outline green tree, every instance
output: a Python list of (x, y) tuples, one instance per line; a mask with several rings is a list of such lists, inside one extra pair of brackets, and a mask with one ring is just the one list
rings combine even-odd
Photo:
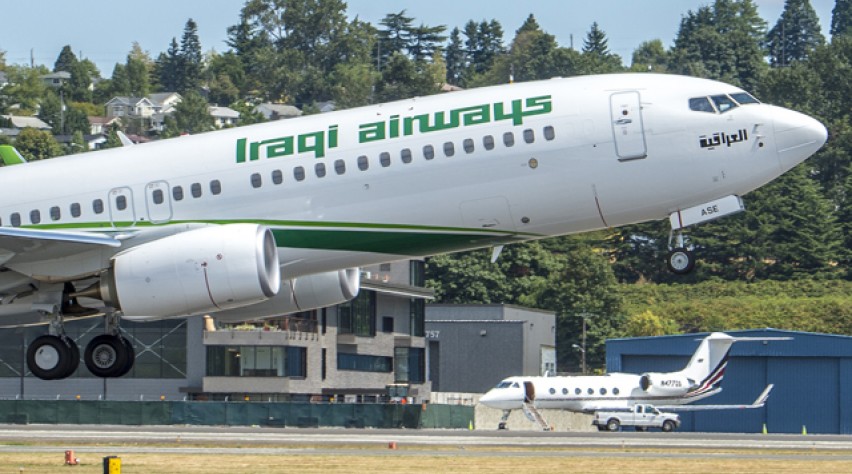
[(644, 42), (632, 53), (631, 71), (638, 72), (666, 72), (669, 60), (669, 54), (665, 49), (661, 40), (656, 39)]
[(435, 26), (427, 26), (421, 23), (421, 25), (410, 30), (410, 39), (406, 49), (413, 60), (418, 61), (424, 61), (432, 58), (440, 49), (440, 44), (447, 39), (443, 34), (447, 27), (443, 25)]
[(71, 66), (79, 61), (76, 56), (73, 52), (70, 45), (65, 45), (62, 49), (54, 65), (53, 72), (58, 72), (62, 71), (71, 73)]
[(15, 146), (24, 158), (29, 161), (46, 159), (61, 155), (62, 149), (50, 132), (39, 130), (32, 128), (25, 128), (20, 132), (15, 141)]
[(463, 85), (463, 74), (468, 65), (468, 57), (464, 48), (459, 28), (456, 27), (450, 32), (449, 43), (445, 51), (445, 61), (447, 69), (446, 83), (454, 85)]
[(428, 64), (424, 61), (414, 61), (401, 53), (397, 53), (390, 57), (388, 63), (381, 72), (381, 79), (376, 85), (376, 101), (383, 102), (396, 100), (419, 96), (431, 95), (439, 91), (438, 87), (429, 71)]
[(627, 318), (624, 328), (624, 336), (629, 337), (643, 337), (669, 335), (679, 332), (679, 326), (672, 320), (658, 316), (649, 309), (640, 313), (634, 314)]
[(201, 81), (203, 65), (203, 55), (201, 46), (197, 31), (197, 24), (190, 18), (186, 23), (180, 45), (179, 63), (179, 76), (177, 92), (184, 94), (190, 91), (198, 90), (201, 85)]
[(42, 97), (46, 94), (47, 88), (41, 78), (41, 76), (49, 72), (44, 66), (38, 66), (34, 68), (17, 66), (12, 66), (7, 66), (6, 71), (10, 84), (3, 88), (3, 92), (7, 106), (13, 104), (17, 104), (18, 108), (18, 114), (23, 115), (33, 115), (39, 110)]
[(182, 96), (182, 100), (176, 105), (174, 113), (167, 117), (165, 121), (164, 137), (174, 137), (183, 134), (196, 134), (214, 130), (215, 128), (213, 117), (210, 115), (208, 103), (197, 91), (191, 90)]
[(110, 94), (114, 96), (131, 96), (131, 88), (128, 74), (126, 66), (124, 64), (116, 63), (114, 67), (110, 81)]
[(387, 64), (392, 56), (396, 53), (404, 53), (410, 44), (414, 18), (406, 15), (406, 9), (399, 12), (387, 14), (379, 23), (381, 27), (378, 31), (378, 42), (377, 44), (380, 70)]
[(832, 37), (832, 41), (836, 38), (852, 32), (852, 1), (848, 0), (836, 0), (835, 6), (832, 12), (832, 19), (830, 33)]
[(820, 30), (819, 20), (809, 1), (810, 0), (786, 0), (784, 9), (780, 18), (773, 28), (768, 32), (766, 40), (770, 58), (770, 63), (774, 66), (787, 66), (796, 61), (805, 60), (816, 47), (824, 44), (825, 40)]
[(150, 77), (153, 71), (153, 62), (149, 54), (143, 50), (138, 42), (134, 42), (130, 53), (127, 55), (125, 68), (128, 86), (127, 91), (128, 95), (135, 97), (146, 97), (151, 91)]
[(107, 141), (100, 147), (103, 149), (114, 148), (118, 148), (123, 146), (119, 137), (117, 133), (121, 131), (119, 124), (115, 123), (111, 125), (109, 130), (107, 134)]
[(590, 73), (604, 73), (617, 72), (622, 69), (621, 58), (617, 55), (611, 53), (608, 48), (608, 41), (605, 33), (601, 30), (596, 22), (594, 22), (584, 41), (584, 45), (582, 51), (584, 58), (587, 62)]
[(160, 53), (155, 64), (155, 70), (160, 89), (166, 91), (177, 91), (181, 86), (183, 82), (182, 75), (182, 63), (180, 55), (180, 50), (176, 38), (173, 37), (168, 49), (165, 53)]
[(335, 67), (333, 74), (334, 89), (333, 90), (333, 99), (337, 107), (342, 109), (366, 105), (370, 103), (373, 93), (373, 86), (381, 79), (381, 75), (369, 64), (363, 63), (344, 63)]

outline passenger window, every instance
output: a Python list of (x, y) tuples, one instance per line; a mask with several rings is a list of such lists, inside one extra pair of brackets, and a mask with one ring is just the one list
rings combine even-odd
[(431, 160), (433, 159), (435, 155), (434, 148), (432, 145), (427, 145), (423, 147), (423, 151), (424, 157), (427, 160)]
[(21, 218), (19, 213), (12, 213), (10, 217), (11, 225), (14, 227), (20, 227), (21, 223)]
[(727, 111), (737, 107), (737, 105), (731, 98), (726, 95), (718, 95), (716, 96), (712, 96), (711, 98), (716, 106), (720, 113), (724, 113)]
[(77, 218), (81, 217), (81, 207), (79, 203), (72, 203), (70, 207), (70, 210), (72, 217)]
[(210, 190), (213, 195), (217, 195), (221, 194), (222, 190), (221, 183), (219, 180), (212, 180), (210, 183)]
[(202, 189), (200, 183), (193, 183), (191, 186), (191, 195), (195, 198), (200, 198), (202, 195)]
[(445, 142), (443, 146), (444, 154), (445, 156), (450, 157), (454, 156), (455, 152), (454, 147), (454, 143), (452, 142)]
[(554, 127), (550, 126), (546, 126), (543, 130), (545, 139), (548, 141), (551, 141), (555, 139), (555, 131)]
[(115, 200), (116, 208), (117, 210), (122, 211), (126, 209), (127, 207), (127, 200), (126, 196), (122, 195), (116, 197), (116, 202)]
[(162, 190), (158, 189), (157, 189), (153, 191), (152, 196), (152, 200), (154, 204), (159, 205), (163, 203), (164, 201), (164, 196)]
[(32, 224), (39, 224), (41, 221), (40, 211), (38, 210), (32, 210), (30, 214), (30, 220)]
[(503, 141), (505, 146), (507, 147), (511, 147), (515, 144), (514, 135), (512, 132), (505, 132), (503, 136)]
[(50, 208), (50, 216), (51, 220), (56, 221), (60, 220), (61, 218), (61, 214), (59, 206), (55, 206)]
[(471, 139), (465, 139), (463, 142), (463, 147), (465, 151), (465, 152), (469, 154), (474, 152), (474, 141)]
[(95, 214), (102, 214), (104, 211), (104, 204), (102, 200), (101, 199), (97, 199), (93, 201), (93, 210)]
[(358, 167), (361, 171), (365, 171), (369, 169), (369, 161), (367, 156), (363, 155), (362, 155), (358, 157), (357, 162)]
[(703, 112), (715, 113), (715, 110), (707, 97), (689, 98), (689, 106), (690, 110), (694, 111)]
[(299, 166), (294, 168), (294, 178), (298, 181), (303, 181), (305, 178), (305, 171), (303, 167)]
[(260, 188), (262, 185), (262, 179), (260, 174), (259, 173), (255, 173), (250, 176), (250, 181), (253, 188)]
[(334, 165), (336, 174), (341, 175), (345, 173), (346, 169), (345, 161), (341, 159), (337, 159), (339, 160), (336, 160)]
[(282, 184), (283, 180), (283, 173), (279, 170), (274, 170), (272, 173), (272, 180), (273, 184), (278, 185)]
[(184, 192), (181, 186), (175, 186), (172, 190), (172, 194), (173, 198), (175, 201), (179, 201), (183, 200), (184, 196)]
[(495, 144), (494, 139), (492, 135), (487, 135), (483, 137), (483, 145), (486, 150), (492, 150), (495, 146)]
[(401, 158), (402, 162), (406, 164), (411, 163), (412, 159), (412, 154), (410, 149), (406, 148), (403, 148), (401, 152)]
[(316, 163), (315, 166), (315, 172), (317, 177), (321, 178), (326, 176), (326, 168), (324, 163)]
[(380, 155), (380, 163), (382, 167), (389, 167), (391, 163), (390, 153), (386, 152), (382, 152)]
[(523, 137), (525, 142), (528, 144), (534, 143), (535, 139), (534, 135), (534, 131), (531, 129), (525, 129), (523, 132)]

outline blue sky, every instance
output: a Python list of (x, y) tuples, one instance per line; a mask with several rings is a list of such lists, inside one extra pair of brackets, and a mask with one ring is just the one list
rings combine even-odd
[[(199, 26), (199, 36), (204, 50), (226, 51), (227, 27), (237, 23), (243, 0), (149, 0), (145, 1), (29, 0), (0, 0), (0, 16), (3, 26), (0, 30), (0, 50), (6, 51), (7, 64), (29, 64), (31, 52), (36, 63), (52, 67), (63, 45), (71, 45), (75, 53), (96, 62), (103, 76), (110, 76), (115, 63), (123, 61), (135, 40), (154, 57), (167, 49), (172, 37), (180, 38), (187, 18), (193, 18)], [(532, 0), (525, 1), (489, 0), (439, 0), (417, 1), (383, 0), (348, 0), (348, 14), (375, 24), (388, 13), (405, 10), (420, 23), (461, 27), (469, 20), (496, 19), (503, 25), (507, 43), (529, 13), (533, 13), (544, 30), (555, 35), (560, 45), (570, 46), (572, 34), (575, 48), (579, 48), (592, 22), (596, 21), (607, 35), (610, 49), (629, 62), (632, 52), (641, 42), (658, 38), (667, 46), (671, 45), (682, 17), (688, 11), (709, 3), (713, 0)], [(783, 9), (784, 0), (756, 0), (761, 15), (772, 28)], [(822, 23), (823, 33), (827, 38), (834, 0), (810, 0)]]

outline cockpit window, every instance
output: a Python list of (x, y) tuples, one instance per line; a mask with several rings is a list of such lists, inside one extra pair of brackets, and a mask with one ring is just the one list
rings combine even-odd
[(511, 386), (511, 382), (505, 381), (501, 381), (495, 388), (499, 389), (506, 388), (507, 388)]
[(715, 113), (715, 110), (707, 97), (698, 97), (689, 99), (689, 106), (690, 110), (695, 111), (704, 112)]
[(729, 96), (725, 95), (717, 95), (711, 97), (713, 102), (720, 113), (724, 113), (738, 106)]
[(730, 95), (737, 103), (741, 105), (752, 104), (759, 104), (760, 102), (750, 94), (744, 92), (731, 94)]

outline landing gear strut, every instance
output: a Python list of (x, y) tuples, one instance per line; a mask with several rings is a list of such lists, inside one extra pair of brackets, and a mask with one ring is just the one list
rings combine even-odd
[(508, 430), (507, 422), (511, 412), (510, 410), (503, 410), (503, 412), (502, 416), (498, 425), (498, 430)]
[(666, 261), (668, 270), (673, 273), (680, 275), (691, 273), (695, 266), (695, 258), (694, 253), (685, 247), (683, 233), (679, 230), (676, 237), (676, 244), (671, 243), (675, 240), (674, 230), (671, 230), (669, 238), (669, 250)]

